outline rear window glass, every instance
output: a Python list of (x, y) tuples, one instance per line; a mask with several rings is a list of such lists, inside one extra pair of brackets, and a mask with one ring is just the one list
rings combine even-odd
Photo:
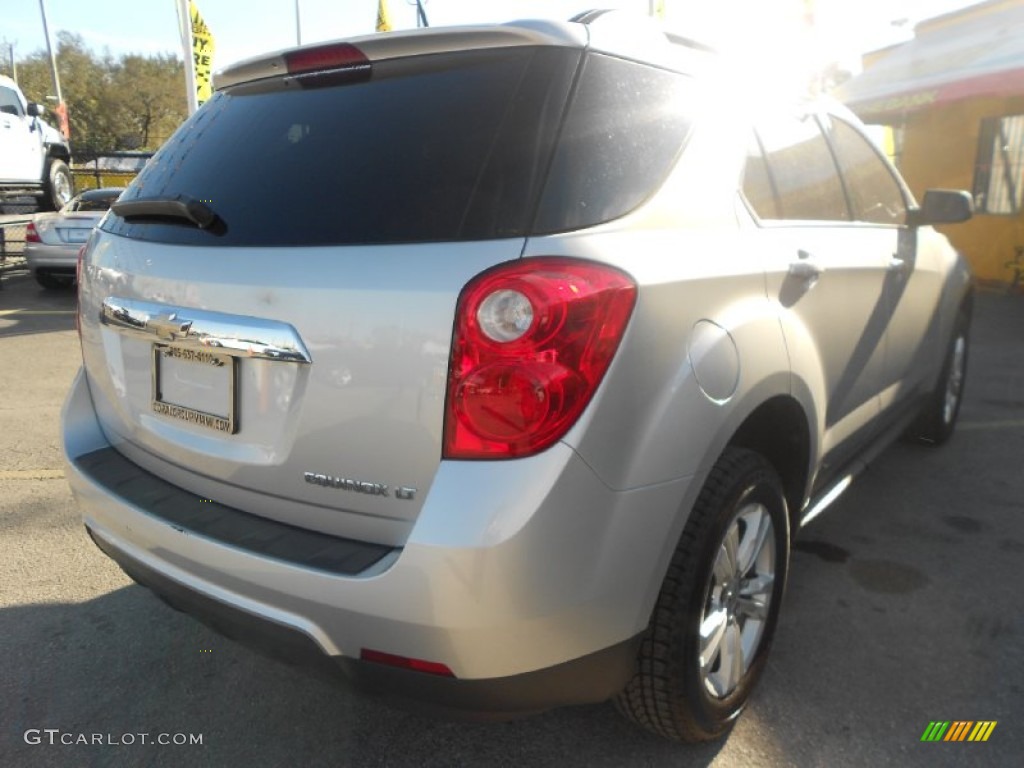
[(189, 197), (207, 203), (225, 225), (212, 232), (165, 220), (106, 217), (104, 229), (130, 237), (172, 243), (254, 246), (360, 244), (487, 239), (523, 236), (534, 211), (580, 54), (578, 50), (543, 47), (463, 52), (374, 63), (369, 81), (310, 88), (324, 79), (276, 79), (231, 87), (219, 93), (177, 131), (140, 174), (122, 199)]
[(683, 75), (591, 52), (588, 56), (561, 136), (534, 230), (539, 234), (576, 229), (608, 221), (630, 212), (653, 194), (669, 174), (692, 125), (691, 79)]
[(73, 200), (66, 206), (65, 210), (72, 212), (99, 212), (108, 210), (119, 195), (116, 193), (111, 195), (99, 196), (81, 197)]

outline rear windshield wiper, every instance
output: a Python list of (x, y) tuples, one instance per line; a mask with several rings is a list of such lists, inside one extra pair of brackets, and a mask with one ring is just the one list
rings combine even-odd
[(218, 222), (219, 217), (207, 203), (185, 196), (179, 196), (175, 198), (137, 198), (115, 202), (112, 206), (112, 212), (125, 219), (144, 218), (176, 219), (187, 221), (202, 229), (208, 229)]

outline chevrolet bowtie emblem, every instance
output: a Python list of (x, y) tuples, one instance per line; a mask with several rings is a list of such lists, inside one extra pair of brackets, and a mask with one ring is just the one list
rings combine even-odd
[(176, 313), (171, 313), (148, 318), (146, 322), (146, 327), (156, 334), (159, 338), (172, 341), (179, 337), (187, 336), (193, 321), (180, 319)]

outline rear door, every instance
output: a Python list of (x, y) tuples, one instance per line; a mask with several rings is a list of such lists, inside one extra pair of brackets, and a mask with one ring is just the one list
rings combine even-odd
[(885, 336), (889, 313), (885, 286), (888, 264), (887, 255), (877, 239), (877, 233), (852, 221), (846, 195), (831, 151), (814, 115), (783, 115), (764, 118), (757, 125), (748, 156), (743, 193), (760, 222), (769, 298), (778, 303), (794, 369), (804, 373), (821, 370), (826, 398), (824, 448), (827, 464), (839, 463), (851, 445), (846, 442), (877, 417), (884, 368)]

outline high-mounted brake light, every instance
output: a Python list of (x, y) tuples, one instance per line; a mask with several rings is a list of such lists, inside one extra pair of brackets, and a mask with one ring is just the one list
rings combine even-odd
[(33, 222), (28, 222), (26, 226), (25, 239), (25, 243), (38, 243), (42, 241)]
[(600, 383), (621, 341), (635, 302), (637, 286), (627, 274), (608, 266), (570, 258), (542, 257), (509, 262), (476, 276), (462, 291), (458, 303), (448, 383), (443, 455), (450, 459), (514, 458), (534, 454), (556, 442), (575, 423)]
[(336, 43), (288, 52), (284, 54), (287, 72), (291, 74), (299, 74), (320, 71), (327, 71), (348, 68), (370, 67), (370, 62), (364, 54), (356, 46), (346, 43)]

